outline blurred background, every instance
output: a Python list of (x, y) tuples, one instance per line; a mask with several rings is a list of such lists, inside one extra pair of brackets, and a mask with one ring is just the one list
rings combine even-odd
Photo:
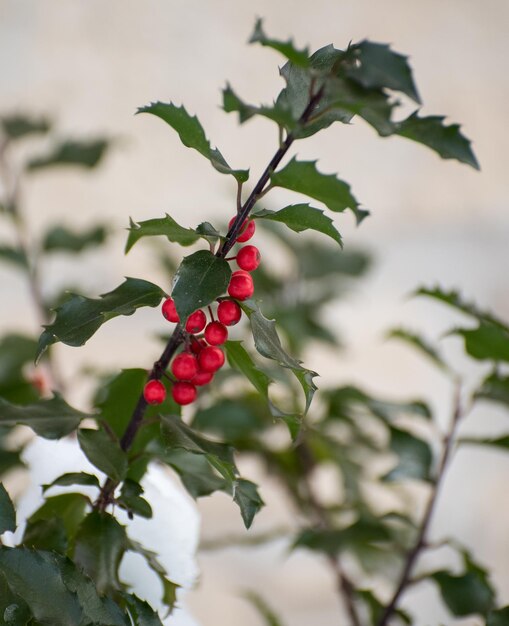
[[(130, 216), (137, 221), (170, 213), (180, 224), (193, 226), (206, 219), (223, 228), (234, 209), (234, 184), (217, 174), (201, 156), (182, 147), (176, 134), (152, 116), (133, 117), (136, 108), (155, 100), (172, 101), (197, 114), (213, 144), (217, 144), (231, 165), (260, 173), (277, 145), (272, 125), (256, 120), (238, 128), (236, 118), (220, 111), (220, 89), (228, 80), (242, 98), (254, 103), (271, 101), (282, 85), (277, 69), (283, 60), (272, 51), (246, 44), (257, 16), (264, 17), (267, 33), (282, 39), (293, 35), (297, 43), (315, 49), (332, 42), (339, 48), (364, 38), (390, 43), (398, 51), (409, 55), (426, 114), (444, 114), (463, 125), (481, 165), (481, 173), (451, 161), (443, 161), (422, 146), (397, 138), (382, 140), (363, 122), (333, 127), (296, 147), (301, 158), (318, 159), (321, 172), (338, 172), (372, 214), (358, 229), (349, 214), (335, 218), (347, 250), (361, 248), (373, 255), (373, 267), (342, 301), (326, 310), (330, 327), (339, 330), (346, 348), (341, 352), (311, 350), (305, 365), (323, 375), (320, 383), (356, 382), (383, 396), (426, 396), (445, 424), (449, 414), (451, 389), (438, 374), (404, 347), (384, 340), (385, 329), (400, 324), (421, 330), (426, 337), (438, 338), (454, 319), (447, 308), (407, 297), (418, 285), (452, 287), (509, 320), (507, 176), (509, 83), (507, 76), (509, 5), (506, 0), (429, 0), (425, 3), (391, 0), (346, 2), (286, 0), (249, 2), (150, 0), (145, 2), (82, 0), (0, 0), (0, 114), (19, 112), (47, 115), (57, 121), (62, 136), (109, 136), (114, 144), (102, 167), (89, 175), (67, 169), (32, 177), (23, 190), (23, 204), (34, 235), (55, 221), (78, 230), (105, 221), (115, 230), (108, 247), (73, 261), (56, 257), (43, 268), (46, 288), (53, 293), (73, 279), (87, 295), (108, 292), (127, 275), (170, 284), (142, 244), (124, 258), (123, 247)], [(284, 546), (276, 542), (262, 548), (241, 551), (234, 547), (199, 554), (200, 574), (196, 587), (184, 601), (199, 624), (259, 624), (257, 613), (238, 595), (244, 588), (256, 588), (285, 615), (287, 625), (337, 624), (337, 607), (333, 581), (318, 558), (299, 552), (289, 557)], [(456, 535), (473, 548), (480, 561), (492, 566), (501, 601), (509, 603), (509, 502), (506, 497), (509, 460), (501, 454), (468, 448), (460, 450), (446, 482), (432, 530), (437, 535)], [(104, 368), (147, 367), (159, 353), (155, 334), (164, 330), (159, 311), (144, 308), (136, 316), (119, 319), (102, 329), (80, 350), (57, 346), (56, 355), (70, 384), (88, 363)], [(32, 332), (36, 323), (28, 290), (17, 275), (0, 266), (1, 325), (10, 330)], [(200, 500), (202, 540), (242, 532), (240, 519), (226, 495)], [(287, 522), (290, 510), (269, 483), (261, 487), (267, 505), (253, 526), (259, 533)], [(423, 616), (421, 624), (447, 619), (425, 589), (409, 593), (407, 602)], [(443, 350), (461, 372), (475, 382), (483, 375), (460, 357), (458, 339), (445, 339)], [(496, 434), (504, 425), (495, 408), (471, 415), (465, 428), (473, 432), (481, 425)], [(71, 387), (69, 400), (79, 406), (86, 394), (81, 384)], [(275, 191), (271, 201), (274, 209), (287, 196)], [(261, 247), (265, 265), (271, 263), (271, 253)], [(9, 236), (8, 227), (0, 225), (0, 235)]]

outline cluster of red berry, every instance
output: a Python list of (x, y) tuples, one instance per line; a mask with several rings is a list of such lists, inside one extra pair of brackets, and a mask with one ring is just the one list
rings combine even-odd
[[(207, 323), (206, 313), (201, 309), (194, 312), (186, 319), (185, 328), (187, 334), (184, 351), (175, 356), (171, 364), (171, 371), (175, 379), (172, 383), (172, 396), (175, 402), (181, 405), (191, 404), (197, 397), (197, 386), (207, 385), (212, 379), (216, 371), (222, 367), (225, 361), (224, 352), (219, 348), (228, 338), (228, 327), (237, 324), (241, 318), (242, 311), (237, 301), (244, 301), (254, 294), (254, 284), (250, 272), (256, 269), (261, 261), (258, 249), (252, 245), (246, 245), (239, 249), (236, 256), (226, 260), (235, 260), (240, 269), (232, 273), (228, 288), (229, 298), (225, 297), (218, 298), (217, 315), (218, 320), (214, 319), (210, 308), (211, 320)], [(150, 379), (144, 387), (144, 397), (147, 403), (156, 405), (162, 403), (166, 396), (166, 388), (159, 379)], [(175, 323), (180, 322), (173, 298), (167, 298), (162, 305), (163, 316), (169, 321)], [(255, 231), (255, 221), (247, 220), (235, 242), (243, 243), (251, 239)], [(230, 228), (236, 217), (229, 222)]]

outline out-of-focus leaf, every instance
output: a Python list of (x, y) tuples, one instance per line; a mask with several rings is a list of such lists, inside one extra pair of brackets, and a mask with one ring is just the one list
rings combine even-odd
[(427, 442), (413, 435), (406, 431), (390, 426), (390, 449), (398, 456), (398, 463), (383, 479), (393, 481), (411, 479), (426, 481), (430, 479), (431, 468), (433, 457), (430, 446)]
[(212, 433), (234, 443), (237, 449), (242, 449), (243, 443), (262, 432), (274, 422), (267, 413), (266, 402), (258, 400), (259, 396), (245, 396), (237, 399), (224, 398), (203, 409), (199, 409), (194, 415), (192, 426), (200, 430)]
[(420, 352), (429, 358), (433, 363), (444, 371), (448, 371), (449, 368), (437, 351), (428, 341), (418, 334), (414, 332), (401, 328), (394, 328), (387, 332), (386, 336), (390, 339), (398, 339), (417, 349)]
[(0, 261), (5, 261), (10, 263), (24, 270), (28, 269), (28, 261), (26, 256), (23, 250), (11, 246), (5, 245), (0, 244)]
[(49, 153), (29, 160), (27, 167), (28, 171), (33, 171), (55, 166), (79, 166), (87, 168), (94, 168), (101, 160), (109, 146), (109, 140), (102, 139), (82, 140), (66, 140), (53, 146)]
[(267, 626), (283, 626), (283, 623), (266, 602), (259, 594), (251, 590), (244, 592), (243, 596), (257, 611), (264, 621)]
[(124, 253), (128, 253), (130, 250), (141, 238), (149, 236), (165, 236), (171, 242), (177, 243), (183, 246), (187, 246), (196, 242), (200, 238), (194, 230), (180, 226), (170, 215), (166, 214), (164, 218), (158, 218), (142, 221), (137, 223), (130, 219), (129, 233)]
[(461, 336), (464, 340), (466, 352), (475, 359), (480, 360), (484, 360), (509, 362), (509, 329), (504, 329), (497, 325), (481, 322), (478, 328), (472, 329), (455, 329), (453, 333)]
[(342, 247), (342, 241), (341, 236), (334, 226), (333, 221), (320, 210), (312, 207), (308, 204), (297, 204), (288, 206), (276, 212), (264, 209), (252, 214), (253, 218), (258, 219), (262, 218), (283, 223), (295, 232), (301, 232), (309, 229), (317, 231), (330, 237)]
[(30, 427), (39, 435), (48, 439), (58, 439), (67, 435), (74, 431), (82, 420), (90, 416), (69, 406), (58, 394), (50, 399), (44, 399), (32, 404), (19, 406), (12, 404), (0, 398), (0, 424), (11, 426), (22, 424)]
[(485, 379), (480, 387), (475, 394), (475, 398), (489, 400), (502, 403), (502, 404), (509, 405), (509, 376), (502, 375), (497, 372), (494, 372)]
[(103, 225), (99, 225), (80, 233), (75, 232), (63, 226), (56, 226), (50, 229), (44, 236), (42, 243), (42, 247), (44, 251), (71, 252), (77, 253), (89, 248), (103, 244), (107, 237), (108, 229)]
[(114, 481), (119, 482), (124, 478), (127, 471), (128, 462), (126, 453), (121, 449), (119, 444), (108, 435), (105, 430), (97, 430), (81, 428), (78, 432), (78, 440), (81, 448), (90, 462)]
[(471, 142), (460, 132), (460, 126), (456, 124), (444, 125), (445, 116), (435, 116), (419, 117), (417, 111), (397, 125), (397, 134), (422, 144), (430, 148), (444, 159), (453, 159), (471, 166), (477, 170), (481, 168), (470, 146)]
[(24, 380), (22, 373), (23, 367), (28, 363), (33, 362), (34, 357), (37, 346), (37, 342), (33, 338), (19, 334), (4, 335), (0, 341), (0, 389), (4, 385), (20, 382), (20, 380)]
[(258, 43), (264, 46), (269, 47), (281, 53), (291, 62), (295, 65), (303, 67), (308, 67), (310, 64), (309, 57), (309, 53), (307, 49), (302, 50), (298, 50), (295, 46), (292, 40), (284, 42), (267, 37), (263, 29), (263, 19), (257, 19), (253, 33), (248, 43)]
[(4, 115), (0, 117), (0, 126), (4, 135), (10, 140), (20, 139), (27, 136), (35, 134), (44, 134), (49, 131), (51, 126), (50, 121), (46, 118), (41, 117), (37, 118), (32, 116), (16, 113), (8, 115)]
[(243, 374), (252, 384), (255, 388), (263, 397), (268, 398), (268, 388), (271, 381), (267, 374), (258, 368), (242, 345), (241, 341), (229, 341), (225, 343), (225, 348), (228, 361), (231, 366)]
[(16, 512), (10, 497), (3, 484), (4, 483), (0, 483), (0, 534), (9, 531), (14, 532), (16, 528)]
[(74, 294), (61, 306), (56, 309), (56, 318), (52, 324), (45, 326), (45, 330), (40, 337), (36, 358), (39, 359), (41, 355), (48, 346), (56, 342), (60, 341), (70, 346), (80, 346), (87, 342), (102, 325), (109, 320), (121, 315), (132, 315), (138, 308), (146, 306), (154, 307), (158, 305), (165, 294), (159, 287), (145, 280), (130, 278), (126, 278), (125, 282), (111, 292), (101, 295), (99, 299), (93, 299)]
[(172, 296), (181, 321), (185, 321), (191, 313), (206, 306), (225, 293), (231, 276), (231, 272), (228, 262), (221, 258), (217, 257), (209, 251), (201, 250), (184, 258), (176, 274), (172, 291)]
[(492, 611), (488, 613), (487, 617), (486, 626), (509, 626), (509, 606), (507, 606), (496, 610)]
[(491, 446), (505, 451), (509, 450), (509, 435), (504, 435), (497, 437), (489, 438), (467, 437), (462, 437), (459, 441), (459, 443), (464, 444)]
[(124, 526), (120, 525), (114, 517), (109, 514), (93, 511), (84, 519), (76, 534), (73, 557), (76, 564), (95, 582), (97, 589), (100, 594), (108, 593), (121, 588), (121, 583), (118, 577), (118, 570), (123, 556), (128, 547), (128, 541)]
[(235, 170), (231, 169), (220, 152), (217, 148), (212, 148), (199, 121), (196, 116), (191, 116), (183, 106), (178, 107), (171, 103), (156, 102), (144, 107), (139, 108), (137, 113), (149, 113), (155, 115), (160, 118), (172, 127), (178, 134), (183, 144), (187, 147), (195, 149), (206, 158), (207, 158), (215, 169), (221, 173), (233, 175), (238, 182), (245, 182), (249, 176), (248, 170)]
[(238, 504), (246, 528), (249, 529), (255, 516), (264, 505), (264, 503), (259, 494), (257, 485), (250, 481), (243, 479), (238, 479), (235, 484), (234, 489), (234, 501)]
[(34, 523), (41, 520), (48, 521), (55, 519), (59, 519), (63, 521), (68, 538), (74, 536), (78, 527), (81, 523), (85, 515), (86, 506), (90, 504), (90, 500), (82, 494), (76, 493), (67, 493), (51, 497), (46, 498), (45, 502), (29, 518), (29, 523)]

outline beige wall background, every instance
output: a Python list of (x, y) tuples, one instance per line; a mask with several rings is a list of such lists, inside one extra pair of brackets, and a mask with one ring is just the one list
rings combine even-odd
[[(451, 161), (443, 162), (428, 150), (401, 139), (381, 140), (362, 122), (329, 130), (297, 147), (301, 158), (319, 158), (322, 172), (339, 172), (373, 214), (358, 230), (348, 215), (336, 219), (348, 246), (362, 246), (374, 252), (377, 263), (367, 279), (342, 303), (329, 311), (331, 323), (339, 326), (350, 347), (342, 356), (310, 352), (306, 363), (323, 374), (323, 381), (360, 381), (375, 392), (391, 395), (427, 395), (442, 421), (447, 420), (451, 391), (432, 369), (401, 347), (382, 341), (384, 328), (399, 324), (420, 328), (429, 337), (439, 336), (455, 318), (441, 306), (405, 298), (418, 284), (454, 286), (509, 320), (507, 195), (509, 7), (507, 0), (433, 0), (281, 1), (159, 0), (0, 0), (0, 112), (19, 110), (52, 115), (64, 134), (106, 134), (115, 138), (115, 146), (102, 169), (90, 176), (71, 171), (35, 176), (24, 194), (34, 234), (55, 220), (78, 228), (105, 219), (119, 231), (108, 251), (90, 254), (79, 262), (54, 261), (45, 268), (48, 290), (76, 275), (85, 292), (101, 293), (114, 287), (125, 274), (165, 282), (142, 245), (125, 258), (122, 249), (128, 218), (145, 219), (170, 212), (178, 221), (192, 225), (209, 218), (216, 222), (232, 212), (232, 186), (195, 153), (185, 150), (171, 130), (149, 116), (132, 117), (137, 107), (154, 100), (183, 102), (199, 118), (230, 163), (259, 173), (272, 153), (275, 140), (272, 127), (260, 120), (239, 129), (234, 118), (221, 113), (219, 88), (228, 80), (247, 101), (269, 101), (281, 86), (276, 67), (282, 60), (270, 50), (245, 45), (256, 16), (265, 16), (267, 32), (282, 38), (290, 35), (315, 49), (332, 41), (338, 48), (365, 37), (393, 44), (396, 50), (409, 54), (427, 114), (448, 114), (472, 140), (483, 171), (479, 173)], [(322, 562), (303, 553), (287, 556), (285, 544), (279, 543), (243, 552), (233, 548), (199, 556), (202, 575), (197, 589), (185, 599), (190, 611), (202, 625), (259, 624), (259, 618), (238, 595), (239, 589), (256, 588), (283, 614), (289, 626), (340, 624), (332, 580)], [(509, 501), (507, 497), (508, 457), (466, 448), (460, 451), (448, 478), (432, 528), (436, 536), (454, 534), (473, 547), (481, 562), (492, 564), (501, 600), (509, 603)], [(84, 364), (99, 363), (104, 369), (149, 365), (158, 353), (153, 334), (163, 329), (158, 312), (146, 310), (105, 327), (81, 351), (59, 347), (58, 355), (70, 381)], [(27, 291), (17, 275), (0, 267), (2, 327), (31, 331), (35, 327)], [(203, 538), (242, 532), (238, 515), (228, 500), (219, 496), (200, 502)], [(406, 603), (421, 614), (417, 624), (452, 623), (439, 607), (431, 587), (409, 592)], [(262, 486), (268, 505), (254, 526), (260, 533), (287, 521), (289, 513), (269, 481)], [(507, 417), (488, 407), (470, 416), (466, 429), (506, 430)], [(462, 358), (455, 339), (444, 341), (444, 351), (472, 383), (482, 375)], [(72, 401), (81, 402), (84, 390), (77, 386)]]

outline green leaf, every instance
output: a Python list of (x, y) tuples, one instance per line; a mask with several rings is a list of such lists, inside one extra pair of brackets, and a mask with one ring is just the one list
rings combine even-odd
[(52, 519), (32, 521), (28, 521), (24, 531), (22, 543), (25, 547), (54, 551), (62, 554), (66, 552), (68, 547), (68, 538), (64, 522), (61, 518), (56, 517)]
[(462, 444), (468, 444), (477, 445), (492, 446), (506, 451), (509, 450), (509, 435), (504, 435), (499, 437), (491, 438), (487, 438), (465, 437), (461, 438), (459, 442)]
[(283, 100), (278, 101), (271, 106), (261, 105), (263, 106), (255, 106), (246, 104), (238, 97), (229, 84), (226, 87), (223, 91), (223, 108), (225, 112), (237, 112), (239, 117), (239, 123), (243, 123), (255, 116), (261, 116), (277, 123), (280, 127), (284, 128), (288, 131), (292, 131), (296, 126), (296, 121), (288, 104)]
[(509, 605), (500, 609), (490, 612), (487, 617), (486, 626), (509, 626)]
[(78, 485), (98, 487), (100, 486), (98, 478), (94, 475), (83, 472), (71, 472), (63, 474), (50, 483), (42, 485), (43, 494), (49, 489), (56, 486), (67, 486)]
[(23, 370), (26, 364), (33, 362), (34, 357), (37, 346), (37, 342), (33, 338), (19, 334), (4, 335), (0, 341), (0, 387), (24, 381)]
[(213, 441), (207, 439), (191, 428), (178, 418), (171, 416), (162, 416), (162, 433), (163, 439), (167, 447), (171, 449), (177, 448), (181, 448), (194, 454), (204, 455), (207, 460), (228, 482), (232, 483), (236, 478), (237, 471), (234, 460), (232, 447), (226, 444)]
[(7, 531), (15, 532), (16, 528), (16, 512), (10, 497), (3, 484), (4, 483), (0, 483), (0, 535)]
[(487, 572), (471, 562), (464, 574), (456, 575), (444, 570), (433, 573), (430, 578), (437, 583), (443, 599), (448, 609), (454, 616), (459, 617), (475, 614), (484, 615), (494, 608), (495, 594), (488, 580)]
[(312, 207), (308, 204), (297, 204), (288, 206), (276, 212), (264, 209), (252, 214), (252, 217), (256, 219), (262, 218), (283, 223), (295, 232), (301, 232), (310, 229), (320, 232), (330, 237), (342, 247), (342, 241), (341, 236), (334, 226), (333, 221), (320, 210)]
[(129, 236), (126, 243), (125, 252), (127, 254), (137, 241), (144, 237), (151, 236), (164, 236), (171, 242), (179, 243), (179, 245), (186, 246), (194, 244), (200, 237), (191, 229), (180, 226), (170, 215), (166, 214), (164, 218), (159, 218), (147, 220), (136, 223), (130, 218)]
[(224, 237), (215, 229), (213, 225), (208, 222), (202, 222), (196, 227), (195, 231), (197, 235), (209, 242), (209, 244), (215, 245), (219, 239), (224, 239)]
[(89, 248), (97, 246), (103, 243), (106, 239), (108, 232), (107, 228), (102, 225), (90, 228), (89, 230), (79, 233), (74, 232), (62, 226), (56, 226), (50, 229), (44, 236), (42, 243), (42, 249), (47, 252), (51, 251), (64, 252), (73, 252), (77, 253)]
[(425, 481), (430, 480), (433, 457), (429, 444), (423, 440), (403, 430), (390, 426), (390, 450), (396, 454), (398, 458), (398, 464), (383, 479), (393, 481), (412, 479)]
[(477, 329), (456, 329), (451, 333), (462, 336), (464, 340), (466, 352), (475, 359), (480, 360), (485, 360), (509, 362), (509, 331), (501, 328), (499, 326), (486, 323), (481, 323)]
[(145, 280), (130, 278), (126, 278), (125, 282), (111, 292), (101, 295), (99, 299), (93, 299), (74, 294), (61, 306), (56, 309), (56, 318), (52, 324), (45, 326), (45, 330), (40, 337), (36, 358), (39, 359), (41, 355), (48, 346), (59, 341), (74, 347), (84, 345), (104, 323), (113, 318), (122, 315), (131, 315), (139, 308), (146, 306), (154, 307), (158, 305), (165, 294), (159, 287)]
[(110, 478), (116, 482), (120, 482), (124, 477), (127, 471), (128, 463), (126, 453), (120, 448), (119, 444), (108, 435), (105, 430), (101, 430), (85, 429), (83, 428), (78, 431), (78, 439), (80, 446), (88, 460), (96, 467)]
[(350, 47), (349, 52), (357, 62), (347, 70), (347, 75), (367, 89), (389, 89), (402, 92), (417, 103), (421, 102), (414, 83), (411, 70), (407, 62), (407, 57), (391, 50), (389, 45), (365, 40)]
[(126, 479), (122, 486), (120, 494), (117, 499), (117, 501), (121, 507), (125, 508), (131, 515), (136, 514), (145, 518), (152, 518), (152, 509), (150, 505), (141, 495), (143, 493), (143, 489), (140, 484), (130, 479)]
[(43, 134), (49, 131), (51, 126), (48, 119), (41, 117), (38, 118), (18, 113), (8, 115), (0, 116), (0, 127), (2, 128), (2, 132), (7, 136), (9, 140), (13, 140), (23, 138), (29, 135), (36, 134)]
[(133, 621), (133, 626), (163, 626), (163, 624), (157, 615), (146, 601), (142, 601), (134, 595), (124, 596), (131, 617)]
[(185, 321), (191, 313), (206, 306), (225, 293), (227, 289), (231, 274), (228, 262), (205, 250), (200, 250), (184, 258), (175, 277), (172, 292), (172, 296), (175, 301), (175, 305), (181, 321)]
[(253, 33), (250, 38), (249, 43), (259, 43), (263, 46), (269, 47), (281, 53), (290, 61), (297, 66), (306, 67), (310, 65), (308, 49), (301, 50), (297, 50), (292, 40), (285, 42), (269, 38), (267, 36), (263, 30), (262, 23), (263, 23), (262, 19), (257, 19)]
[(231, 169), (220, 152), (217, 148), (212, 149), (209, 141), (206, 137), (204, 130), (196, 116), (191, 116), (183, 106), (178, 107), (171, 103), (156, 102), (144, 107), (139, 108), (137, 113), (149, 113), (159, 117), (173, 128), (178, 133), (181, 140), (185, 146), (196, 150), (211, 162), (212, 166), (221, 173), (233, 175), (238, 182), (243, 182), (247, 181), (249, 174), (248, 170), (235, 170)]
[(426, 356), (437, 366), (444, 371), (448, 371), (449, 369), (447, 365), (434, 347), (421, 336), (409, 330), (401, 328), (395, 328), (388, 331), (386, 335), (387, 339), (398, 339), (410, 345)]
[(416, 111), (406, 119), (396, 125), (396, 134), (427, 146), (436, 152), (444, 159), (454, 159), (471, 166), (476, 170), (480, 169), (479, 164), (470, 146), (471, 142), (460, 132), (459, 124), (444, 125), (444, 116), (435, 116), (419, 117)]
[(74, 536), (85, 515), (86, 506), (91, 504), (89, 498), (82, 494), (76, 493), (67, 493), (51, 497), (46, 498), (45, 502), (30, 517), (28, 521), (32, 524), (41, 520), (48, 521), (59, 519), (63, 521), (67, 535), (70, 539)]
[(255, 516), (265, 504), (259, 495), (257, 485), (250, 481), (243, 479), (238, 479), (234, 486), (234, 501), (238, 504), (246, 528), (249, 529)]
[(243, 596), (257, 611), (263, 619), (266, 626), (282, 626), (282, 622), (261, 596), (255, 592), (250, 590), (244, 593)]
[(509, 406), (509, 376), (504, 376), (496, 372), (492, 372), (483, 382), (481, 386), (475, 394), (475, 398), (480, 399), (484, 399), (502, 403)]
[(8, 262), (24, 270), (28, 269), (29, 266), (27, 258), (25, 254), (21, 249), (9, 246), (4, 245), (0, 245), (0, 260)]
[(108, 593), (123, 587), (117, 575), (120, 563), (128, 546), (128, 541), (124, 526), (120, 525), (114, 517), (106, 513), (101, 513), (94, 511), (84, 519), (76, 534), (74, 550), (74, 561), (95, 583), (99, 594)]
[(55, 145), (49, 153), (29, 160), (27, 168), (30, 172), (48, 167), (59, 166), (79, 166), (89, 168), (94, 168), (101, 160), (109, 145), (108, 141), (104, 139), (97, 139), (93, 140), (67, 140)]
[(233, 341), (229, 340), (224, 345), (230, 366), (242, 373), (252, 384), (255, 388), (264, 398), (268, 399), (268, 388), (271, 381), (267, 375), (255, 365), (249, 354), (244, 348), (241, 341)]
[(74, 431), (82, 420), (90, 416), (69, 406), (58, 394), (50, 399), (45, 399), (29, 405), (17, 406), (0, 398), (0, 425), (12, 426), (22, 424), (30, 427), (37, 434), (48, 439), (58, 439), (67, 435)]
[(316, 167), (316, 161), (298, 161), (294, 156), (291, 161), (282, 169), (271, 174), (271, 182), (274, 186), (283, 188), (306, 195), (325, 204), (331, 211), (341, 212), (349, 208), (355, 213), (358, 224), (367, 214), (359, 209), (359, 204), (351, 193), (349, 185), (337, 178), (334, 174), (326, 175), (319, 172)]
[(221, 490), (226, 490), (228, 483), (216, 473), (209, 463), (206, 457), (180, 449), (172, 449), (156, 455), (162, 461), (175, 470), (189, 494), (195, 499), (200, 497), (207, 496), (216, 491)]

